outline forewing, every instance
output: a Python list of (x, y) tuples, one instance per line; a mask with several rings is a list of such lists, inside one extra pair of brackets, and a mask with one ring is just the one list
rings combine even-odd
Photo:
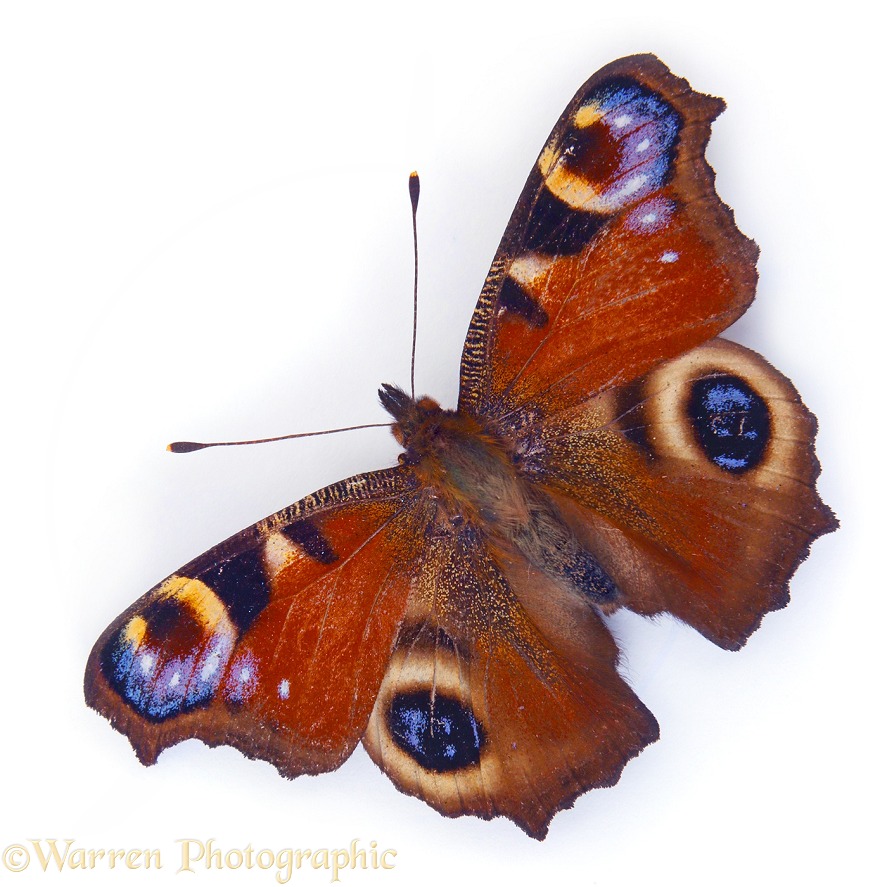
[(193, 736), (211, 745), (231, 744), (249, 757), (270, 760), (285, 777), (334, 769), (348, 756), (364, 731), (404, 613), (415, 568), (419, 511), (415, 479), (408, 469), (398, 468), (357, 476), (324, 489), (228, 539), (156, 586), (111, 624), (94, 646), (85, 675), (85, 700), (129, 738), (141, 761), (152, 764), (163, 749)]
[(819, 467), (814, 450), (816, 423), (791, 383), (755, 352), (718, 338), (660, 366), (636, 382), (540, 421), (523, 438), (524, 468), (558, 503), (579, 537), (617, 583), (624, 604), (641, 613), (671, 612), (723, 647), (736, 650), (759, 625), (764, 614), (788, 603), (788, 581), (816, 538), (837, 528), (837, 521), (815, 491)]
[(445, 815), (507, 816), (533, 837), (543, 838), (553, 815), (590, 788), (615, 784), (627, 762), (658, 737), (657, 722), (617, 674), (617, 647), (594, 609), (517, 556), (492, 547), (474, 530), (464, 525), (456, 533), (432, 539), (364, 740), (367, 751), (400, 790), (422, 799)]
[(712, 121), (724, 107), (722, 100), (696, 93), (652, 55), (625, 58), (603, 68), (580, 89), (552, 132), (519, 199), (474, 312), (462, 357), (459, 409), (478, 415), (503, 417), (517, 407), (563, 408), (640, 376), (663, 359), (672, 358), (718, 334), (742, 314), (754, 297), (757, 247), (734, 226), (733, 215), (714, 192), (714, 174), (703, 157)]

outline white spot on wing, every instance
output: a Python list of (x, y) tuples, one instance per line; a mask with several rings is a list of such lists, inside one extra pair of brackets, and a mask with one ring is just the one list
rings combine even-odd
[(648, 180), (648, 175), (645, 173), (638, 173), (628, 180), (617, 190), (610, 191), (605, 197), (605, 201), (607, 206), (610, 211), (616, 210), (624, 205), (630, 197), (643, 189)]
[(282, 534), (278, 532), (273, 534), (266, 540), (264, 551), (264, 561), (269, 577), (273, 579), (281, 570), (297, 559), (305, 556), (299, 548)]
[(215, 674), (219, 667), (221, 656), (219, 650), (214, 650), (210, 655), (201, 670), (201, 679), (205, 681)]
[(640, 174), (631, 178), (618, 192), (619, 196), (628, 196), (635, 193), (641, 189), (647, 179), (647, 174)]
[(509, 267), (509, 276), (517, 282), (529, 287), (546, 273), (555, 260), (549, 257), (528, 253), (514, 260)]
[(672, 263), (676, 262), (679, 256), (678, 252), (672, 251), (666, 251), (660, 256), (659, 261), (665, 263)]
[(280, 681), (278, 688), (278, 694), (280, 698), (285, 700), (289, 698), (290, 692), (290, 683), (286, 678)]
[(250, 651), (246, 651), (236, 658), (227, 677), (223, 691), (227, 699), (235, 703), (244, 703), (257, 689), (260, 665), (257, 659)]

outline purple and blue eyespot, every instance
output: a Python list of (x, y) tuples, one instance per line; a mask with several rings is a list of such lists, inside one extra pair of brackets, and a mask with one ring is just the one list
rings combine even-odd
[(127, 626), (109, 641), (103, 652), (102, 667), (108, 681), (132, 708), (147, 719), (158, 721), (189, 710), (209, 701), (218, 687), (233, 646), (230, 637), (220, 634), (186, 652), (173, 654), (160, 643), (136, 642), (127, 636)]
[(602, 96), (595, 96), (594, 102), (600, 113), (600, 123), (606, 127), (610, 137), (616, 145), (618, 165), (607, 177), (607, 185), (602, 195), (603, 200), (615, 210), (641, 200), (663, 186), (668, 178), (680, 128), (680, 117), (661, 97), (632, 82), (628, 85), (605, 88)]

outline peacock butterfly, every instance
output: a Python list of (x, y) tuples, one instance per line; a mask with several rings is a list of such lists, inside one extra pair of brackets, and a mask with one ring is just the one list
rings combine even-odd
[(756, 353), (717, 336), (746, 311), (755, 294), (757, 247), (735, 227), (732, 211), (718, 199), (704, 150), (723, 101), (694, 91), (651, 54), (614, 61), (592, 76), (568, 105), (537, 160), (504, 234), (472, 316), (462, 356), (458, 407), (455, 412), (386, 384), (378, 392), (402, 451), (397, 466), (343, 479), (222, 542), (155, 586), (109, 626), (92, 649), (85, 673), (85, 700), (128, 737), (142, 763), (152, 764), (164, 748), (191, 737), (272, 762), (285, 778), (336, 769), (360, 742), (399, 789), (424, 800), (445, 815), (507, 816), (534, 838), (544, 838), (553, 815), (587, 790), (616, 783), (625, 764), (658, 737), (658, 723), (617, 672), (618, 649), (601, 616), (623, 606), (646, 616), (668, 611), (726, 650), (739, 650), (767, 612), (787, 605), (788, 581), (816, 538), (838, 525), (816, 492), (815, 422), (790, 382)]

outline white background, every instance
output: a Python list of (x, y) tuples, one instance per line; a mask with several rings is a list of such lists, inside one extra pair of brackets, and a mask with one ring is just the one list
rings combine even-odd
[[(160, 847), (166, 866), (162, 873), (114, 876), (152, 884), (174, 876), (177, 837), (216, 838), (223, 847), (341, 847), (356, 837), (398, 850), (395, 871), (344, 873), (342, 883), (484, 883), (681, 884), (884, 883), (883, 834), (883, 542), (884, 388), (876, 362), (884, 294), (883, 79), (875, 66), (875, 29), (851, 1), (828, 16), (775, 3), (561, 3), (334, 4), (323, 8), (285, 3), (4, 3), (0, 15), (0, 270), (4, 425), (2, 502), (0, 844), (53, 835), (87, 847)], [(841, 531), (816, 543), (792, 584), (792, 605), (769, 617), (741, 654), (725, 653), (671, 620), (615, 619), (631, 682), (662, 725), (662, 739), (629, 765), (617, 788), (589, 793), (558, 817), (541, 845), (506, 821), (449, 820), (396, 791), (360, 750), (336, 773), (286, 783), (269, 765), (191, 741), (166, 752), (152, 769), (139, 766), (126, 740), (82, 703), (82, 670), (92, 643), (108, 622), (155, 582), (216, 542), (317, 487), (395, 459), (386, 430), (175, 457), (163, 451), (168, 440), (253, 437), (385, 419), (374, 394), (382, 380), (407, 384), (412, 272), (407, 173), (422, 172), (419, 388), (453, 407), (462, 337), (491, 257), (535, 156), (566, 102), (593, 71), (615, 57), (653, 50), (698, 89), (728, 98), (709, 150), (721, 194), (762, 249), (758, 300), (730, 335), (762, 352), (793, 379), (820, 420), (821, 493), (843, 521)], [(272, 872), (188, 876), (273, 884)], [(327, 871), (296, 874), (304, 883), (328, 883)], [(50, 878), (31, 869), (14, 883)]]

